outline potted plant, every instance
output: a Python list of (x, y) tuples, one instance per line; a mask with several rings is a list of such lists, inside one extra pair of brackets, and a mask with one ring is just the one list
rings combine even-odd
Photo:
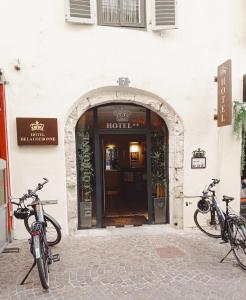
[(162, 134), (155, 132), (152, 137), (151, 165), (152, 173), (152, 187), (154, 204), (155, 216), (155, 223), (166, 223), (166, 209), (167, 205), (166, 201), (167, 197), (167, 184), (166, 175), (167, 147), (164, 142), (164, 138)]

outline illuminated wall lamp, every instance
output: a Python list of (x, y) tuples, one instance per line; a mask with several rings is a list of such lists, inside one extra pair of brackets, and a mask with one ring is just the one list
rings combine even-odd
[(130, 157), (131, 161), (138, 161), (139, 159), (140, 147), (138, 142), (130, 142)]

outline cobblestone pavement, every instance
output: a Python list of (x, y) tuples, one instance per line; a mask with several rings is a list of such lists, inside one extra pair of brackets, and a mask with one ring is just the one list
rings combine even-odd
[(15, 241), (8, 247), (20, 247), (20, 253), (0, 253), (0, 299), (60, 299), (121, 299), (125, 300), (136, 299), (217, 299), (246, 299), (246, 272), (239, 268), (232, 254), (222, 263), (218, 262), (227, 252), (228, 244), (220, 244), (220, 240), (209, 238), (197, 230), (176, 230), (169, 227), (156, 225), (150, 226), (145, 225), (141, 227), (108, 229), (84, 231), (69, 237), (65, 237), (59, 246), (53, 248), (53, 253), (60, 253), (62, 261), (52, 264), (50, 275), (50, 288), (48, 292), (42, 290), (36, 268), (32, 273), (24, 286), (18, 285), (32, 263), (32, 258), (29, 252), (27, 241)]

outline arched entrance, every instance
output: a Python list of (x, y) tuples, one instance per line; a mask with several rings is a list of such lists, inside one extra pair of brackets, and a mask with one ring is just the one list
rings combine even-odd
[[(163, 120), (167, 127), (169, 138), (168, 157), (169, 207), (169, 223), (179, 228), (183, 228), (183, 137), (183, 128), (182, 121), (173, 109), (161, 98), (151, 93), (141, 90), (133, 88), (109, 87), (96, 89), (80, 98), (71, 110), (68, 116), (65, 128), (65, 146), (67, 189), (68, 219), (69, 228), (70, 232), (78, 229), (78, 201), (80, 188), (77, 184), (77, 177), (78, 173), (76, 161), (75, 130), (79, 120), (84, 113), (92, 108), (105, 104), (132, 104), (139, 105), (156, 114)], [(149, 210), (148, 213), (148, 221), (152, 221), (149, 217)], [(150, 189), (146, 192), (150, 195)], [(110, 128), (113, 129), (123, 129), (121, 128)], [(136, 141), (138, 142), (147, 142), (146, 141)]]
[(92, 108), (85, 112), (79, 120), (76, 127), (78, 191), (78, 228), (84, 228), (114, 226), (152, 224), (164, 224), (169, 222), (169, 187), (168, 164), (168, 130), (164, 121), (156, 113), (136, 104), (114, 103)]

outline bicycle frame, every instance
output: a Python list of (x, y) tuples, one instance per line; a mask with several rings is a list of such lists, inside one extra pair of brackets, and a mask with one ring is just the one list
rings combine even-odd
[(211, 191), (212, 193), (212, 207), (216, 210), (219, 220), (221, 224), (224, 224), (225, 220), (226, 220), (225, 215), (225, 214), (221, 208), (219, 203), (215, 194), (215, 191)]
[[(233, 238), (232, 226), (231, 225), (234, 221), (233, 222), (233, 218), (229, 213), (228, 203), (227, 202), (226, 208), (226, 212), (224, 212), (221, 208), (219, 203), (215, 195), (215, 191), (211, 191), (212, 193), (212, 205), (215, 210), (217, 213), (221, 227), (221, 237), (224, 242), (228, 242), (229, 239), (232, 245), (234, 243)], [(224, 257), (221, 262), (225, 259)], [(227, 257), (228, 253), (226, 256)]]
[(35, 222), (32, 224), (31, 231), (32, 240), (31, 247), (35, 246), (34, 247), (34, 249), (31, 249), (32, 255), (33, 253), (34, 258), (40, 258), (40, 253), (39, 249), (40, 249), (38, 242), (39, 244), (39, 238), (40, 236), (43, 240), (45, 236), (43, 233), (43, 227), (41, 223), (39, 222)]
[(36, 210), (37, 220), (43, 223), (45, 222), (44, 219), (44, 212), (42, 204), (41, 205), (40, 201), (39, 199), (39, 203), (36, 204), (34, 208), (35, 212)]
[(36, 194), (32, 196), (34, 200), (33, 201), (33, 202), (28, 205), (32, 207), (34, 211), (36, 219), (36, 221), (38, 221), (42, 223), (44, 223), (45, 222), (44, 217), (44, 211), (43, 206), (40, 200), (40, 199), (37, 194)]

